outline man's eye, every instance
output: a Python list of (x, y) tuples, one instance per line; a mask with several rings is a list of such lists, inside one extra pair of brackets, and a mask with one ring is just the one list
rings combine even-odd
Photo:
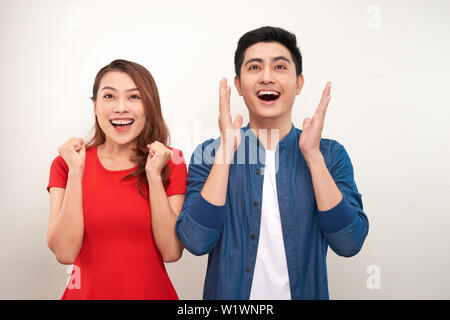
[(278, 65), (277, 64), (276, 69), (286, 69), (286, 67), (282, 65)]
[(140, 97), (136, 95), (132, 95), (131, 98), (134, 99), (140, 99)]
[(254, 65), (252, 66), (251, 67), (250, 65), (249, 70), (257, 70), (258, 68), (258, 66)]
[(108, 94), (104, 95), (104, 98), (109, 99), (113, 97), (111, 94)]

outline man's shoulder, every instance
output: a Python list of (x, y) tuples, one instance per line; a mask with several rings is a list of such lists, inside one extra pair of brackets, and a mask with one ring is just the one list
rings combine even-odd
[(193, 152), (190, 160), (190, 164), (207, 165), (211, 166), (213, 164), (216, 150), (220, 147), (220, 137), (215, 139), (211, 138), (206, 140), (198, 145)]
[(331, 159), (335, 157), (335, 155), (339, 150), (339, 149), (343, 147), (341, 143), (334, 139), (328, 138), (321, 138), (320, 143), (320, 149), (322, 154), (326, 157)]
[(210, 138), (197, 145), (197, 146), (195, 149), (194, 153), (197, 151), (202, 151), (208, 148), (209, 148), (221, 145), (220, 144), (220, 137), (216, 138)]

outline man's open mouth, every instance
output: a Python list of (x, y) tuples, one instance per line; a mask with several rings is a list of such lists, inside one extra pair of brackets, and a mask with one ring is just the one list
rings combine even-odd
[(280, 96), (281, 95), (278, 91), (270, 90), (261, 90), (257, 92), (257, 94), (258, 98), (264, 102), (273, 102), (277, 100)]

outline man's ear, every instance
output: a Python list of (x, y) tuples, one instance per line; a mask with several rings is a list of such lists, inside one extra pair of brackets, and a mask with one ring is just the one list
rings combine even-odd
[(300, 94), (301, 91), (304, 84), (304, 79), (303, 75), (298, 75), (297, 80), (297, 84), (296, 95)]
[(234, 83), (239, 95), (242, 96), (242, 93), (240, 80), (237, 75), (236, 75), (234, 79)]

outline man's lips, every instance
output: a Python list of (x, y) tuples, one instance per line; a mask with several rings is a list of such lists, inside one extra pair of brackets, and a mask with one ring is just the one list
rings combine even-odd
[(260, 101), (265, 104), (273, 104), (278, 100), (281, 95), (282, 94), (278, 91), (273, 89), (262, 89), (257, 91), (257, 96)]

